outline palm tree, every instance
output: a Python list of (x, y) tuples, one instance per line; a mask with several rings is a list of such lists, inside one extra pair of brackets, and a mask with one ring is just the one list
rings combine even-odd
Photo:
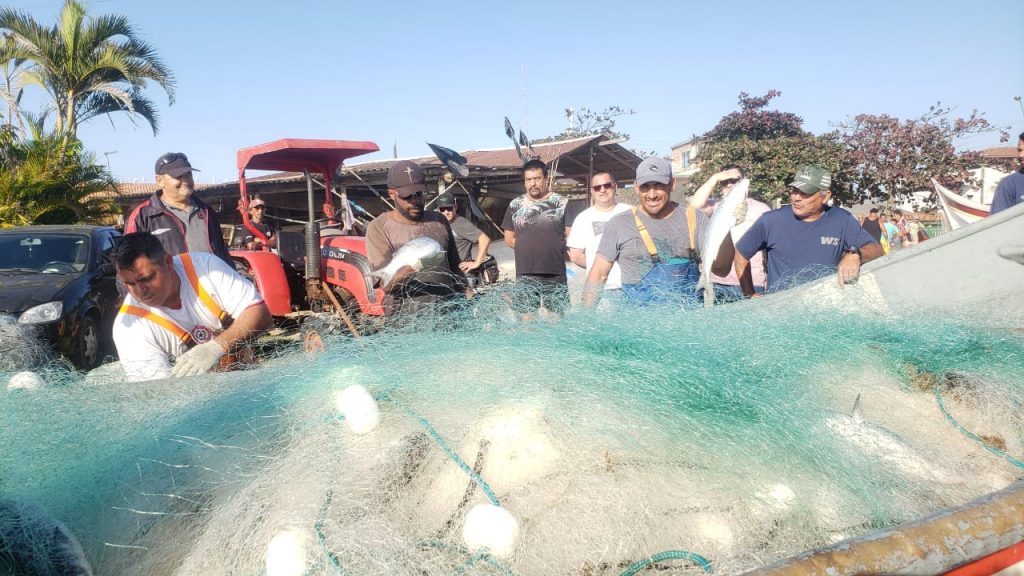
[(114, 184), (105, 168), (97, 163), (91, 153), (83, 152), (77, 139), (65, 145), (64, 138), (55, 134), (41, 135), (37, 133), (35, 139), (23, 141), (19, 139), (12, 126), (2, 126), (0, 130), (0, 227), (39, 224), (61, 224), (96, 223), (118, 212), (117, 206), (105, 192), (114, 189)]
[(74, 0), (65, 0), (57, 24), (48, 29), (39, 24), (29, 14), (5, 7), (0, 9), (0, 31), (7, 37), (2, 55), (3, 63), (10, 64), (21, 60), (28, 64), (20, 73), (20, 85), (37, 85), (47, 92), (52, 100), (44, 115), (53, 111), (55, 120), (54, 132), (61, 136), (66, 146), (76, 138), (78, 124), (97, 116), (114, 112), (127, 112), (134, 121), (138, 116), (148, 122), (155, 134), (158, 128), (158, 114), (153, 102), (142, 92), (149, 81), (155, 82), (165, 90), (172, 105), (174, 100), (174, 79), (151, 46), (136, 37), (134, 28), (125, 17), (118, 15), (104, 15), (89, 19), (82, 5)]

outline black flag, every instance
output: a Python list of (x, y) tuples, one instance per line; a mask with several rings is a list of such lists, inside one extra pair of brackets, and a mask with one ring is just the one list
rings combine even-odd
[(504, 118), (505, 126), (505, 133), (510, 139), (515, 140), (515, 132), (513, 128), (511, 123), (507, 117)]
[(469, 174), (469, 169), (466, 165), (467, 159), (455, 151), (451, 149), (438, 145), (432, 144), (428, 142), (428, 145), (438, 159), (450, 169), (453, 173), (459, 177), (466, 178)]

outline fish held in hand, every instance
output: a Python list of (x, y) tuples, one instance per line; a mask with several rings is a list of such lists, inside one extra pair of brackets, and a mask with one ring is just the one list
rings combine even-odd
[(379, 278), (382, 286), (388, 285), (399, 270), (407, 265), (416, 271), (439, 265), (443, 260), (445, 252), (437, 241), (428, 237), (420, 237), (412, 240), (404, 245), (395, 252), (390, 262), (382, 268), (373, 272), (372, 275)]

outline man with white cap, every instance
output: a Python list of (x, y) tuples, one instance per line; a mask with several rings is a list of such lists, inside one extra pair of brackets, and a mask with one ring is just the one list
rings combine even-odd
[(401, 247), (415, 239), (426, 237), (435, 240), (444, 252), (434, 261), (418, 263), (418, 269), (408, 266), (398, 269), (390, 281), (381, 288), (388, 294), (385, 306), (389, 313), (405, 309), (413, 311), (419, 307), (413, 303), (426, 304), (448, 300), (470, 294), (466, 278), (460, 268), (460, 259), (448, 220), (438, 212), (425, 210), (424, 196), (426, 192), (425, 178), (419, 166), (413, 162), (402, 160), (391, 166), (387, 179), (388, 193), (395, 209), (381, 214), (368, 225), (366, 235), (367, 256), (372, 269), (378, 270), (387, 266)]
[(257, 250), (265, 246), (269, 248), (277, 248), (277, 228), (272, 222), (264, 221), (264, 217), (266, 206), (265, 202), (261, 199), (256, 198), (249, 204), (249, 219), (250, 225), (258, 230), (267, 239), (265, 243), (251, 232), (245, 238), (245, 243), (247, 248), (251, 250)]
[(734, 264), (745, 297), (755, 296), (750, 269), (749, 260), (758, 250), (765, 250), (768, 292), (780, 290), (836, 272), (840, 286), (857, 278), (861, 264), (882, 255), (882, 248), (848, 211), (827, 204), (831, 197), (831, 174), (823, 168), (809, 165), (799, 169), (789, 186), (791, 203), (761, 216), (736, 244)]
[(700, 302), (696, 289), (699, 277), (699, 262), (703, 248), (701, 243), (708, 220), (705, 214), (691, 206), (684, 208), (671, 200), (671, 193), (675, 183), (670, 162), (662, 157), (649, 157), (637, 167), (635, 183), (640, 202), (638, 207), (614, 216), (607, 224), (597, 250), (597, 256), (587, 278), (582, 302), (587, 307), (597, 304), (614, 262), (620, 265), (623, 294), (630, 303), (641, 305), (668, 303), (695, 306)]
[(158, 158), (155, 165), (157, 191), (132, 211), (125, 224), (125, 233), (150, 232), (159, 240), (166, 253), (172, 256), (187, 252), (207, 252), (215, 254), (230, 265), (234, 265), (224, 241), (216, 212), (194, 195), (193, 167), (184, 153), (167, 153)]

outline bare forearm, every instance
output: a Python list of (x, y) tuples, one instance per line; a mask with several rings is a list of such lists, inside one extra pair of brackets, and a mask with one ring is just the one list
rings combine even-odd
[(864, 263), (882, 256), (884, 253), (880, 244), (872, 242), (860, 247), (861, 255), (861, 263)]
[(481, 234), (478, 240), (478, 251), (475, 263), (478, 267), (488, 256), (488, 251), (491, 240), (486, 234)]
[(586, 268), (586, 260), (585, 253), (583, 250), (575, 248), (569, 248), (568, 250), (570, 261), (574, 264), (582, 268)]
[(265, 303), (261, 302), (259, 304), (251, 306), (244, 311), (230, 326), (214, 339), (224, 350), (229, 351), (241, 341), (255, 337), (273, 325), (273, 319)]
[(750, 265), (750, 261), (737, 251), (734, 257), (734, 268), (740, 283), (740, 287), (745, 297), (752, 297), (755, 293)]

